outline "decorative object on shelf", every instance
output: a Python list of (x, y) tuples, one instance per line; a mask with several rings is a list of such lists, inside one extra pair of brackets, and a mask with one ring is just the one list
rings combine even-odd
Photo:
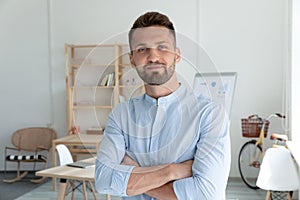
[(99, 135), (104, 133), (104, 128), (98, 127), (92, 127), (88, 129), (87, 129), (86, 133), (89, 134), (98, 134)]
[(74, 134), (79, 134), (80, 132), (80, 126), (72, 126), (69, 132), (69, 134), (76, 135)]

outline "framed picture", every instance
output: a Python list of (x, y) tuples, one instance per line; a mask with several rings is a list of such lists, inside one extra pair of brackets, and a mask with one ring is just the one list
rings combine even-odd
[(204, 96), (209, 99), (213, 101), (222, 103), (225, 107), (228, 114), (229, 116), (230, 114), (231, 108), (234, 95), (235, 88), (237, 76), (237, 72), (224, 72), (216, 73), (218, 72), (214, 73), (196, 73), (194, 78), (193, 89), (197, 96), (200, 95)]

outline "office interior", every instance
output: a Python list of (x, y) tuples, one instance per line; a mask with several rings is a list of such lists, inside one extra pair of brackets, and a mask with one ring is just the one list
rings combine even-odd
[(287, 117), (285, 121), (272, 120), (269, 129), (269, 133), (274, 132), (286, 133), (294, 142), (300, 142), (299, 127), (300, 110), (299, 99), (299, 79), (300, 71), (299, 52), (299, 21), (300, 5), (296, 0), (270, 0), (262, 1), (258, 0), (238, 1), (234, 0), (222, 1), (211, 0), (169, 1), (145, 1), (135, 0), (129, 1), (113, 0), (109, 1), (97, 0), (84, 1), (76, 0), (29, 0), (25, 1), (15, 0), (1, 0), (0, 5), (0, 42), (1, 46), (0, 73), (1, 112), (0, 117), (1, 136), (0, 143), (0, 170), (3, 170), (4, 156), (4, 147), (11, 144), (11, 136), (14, 131), (21, 128), (34, 126), (53, 127), (57, 132), (59, 138), (67, 134), (66, 123), (66, 104), (65, 63), (64, 44), (97, 44), (107, 42), (126, 43), (126, 34), (136, 17), (147, 11), (157, 11), (167, 14), (174, 23), (176, 29), (181, 39), (178, 44), (184, 57), (183, 61), (177, 66), (177, 70), (191, 85), (195, 74), (195, 68), (200, 72), (237, 72), (237, 78), (230, 115), (231, 126), (230, 131), (232, 148), (231, 153), (232, 159), (230, 177), (239, 177), (237, 160), (240, 148), (248, 139), (242, 137), (241, 128), (241, 119), (253, 114), (258, 114), (264, 117), (276, 112), (284, 113)]

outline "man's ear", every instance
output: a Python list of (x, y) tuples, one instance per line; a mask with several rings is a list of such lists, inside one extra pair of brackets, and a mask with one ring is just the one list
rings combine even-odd
[(133, 52), (129, 53), (130, 62), (132, 67), (135, 67), (135, 61), (134, 63), (133, 53), (131, 53)]
[(181, 58), (180, 48), (177, 47), (176, 49), (175, 56), (175, 60), (176, 64), (180, 62)]

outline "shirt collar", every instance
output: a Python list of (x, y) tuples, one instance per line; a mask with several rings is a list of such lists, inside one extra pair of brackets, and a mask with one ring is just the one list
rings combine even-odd
[(157, 99), (154, 98), (146, 94), (145, 95), (145, 100), (150, 103), (158, 105), (165, 105), (172, 102), (176, 101), (180, 101), (179, 100), (183, 94), (185, 90), (184, 88), (185, 87), (180, 84), (180, 85), (175, 91), (170, 94), (166, 96), (160, 97)]

